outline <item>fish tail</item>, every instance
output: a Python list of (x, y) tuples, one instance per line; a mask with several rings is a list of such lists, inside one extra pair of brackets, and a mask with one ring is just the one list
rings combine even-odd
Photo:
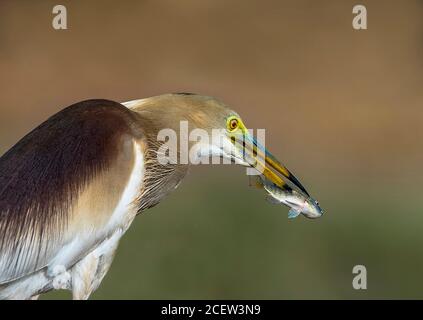
[(263, 188), (263, 182), (259, 175), (249, 175), (249, 186), (261, 189)]

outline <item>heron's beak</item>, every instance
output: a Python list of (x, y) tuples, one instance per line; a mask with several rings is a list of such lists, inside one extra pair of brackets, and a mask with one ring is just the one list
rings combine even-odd
[[(248, 133), (244, 135), (244, 142), (242, 143), (242, 147), (245, 161), (252, 167), (254, 167), (257, 171), (265, 176), (269, 180), (281, 188), (287, 186), (299, 192), (309, 196), (308, 192), (306, 190), (296, 177), (284, 166), (263, 146), (253, 137)], [(238, 143), (235, 144), (241, 147)]]

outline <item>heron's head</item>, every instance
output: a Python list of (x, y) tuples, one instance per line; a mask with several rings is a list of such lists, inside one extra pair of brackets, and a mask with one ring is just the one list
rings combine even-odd
[[(181, 134), (180, 140), (188, 139), (187, 144), (189, 148), (189, 158), (194, 161), (208, 157), (219, 157), (244, 166), (254, 168), (275, 184), (281, 187), (285, 185), (304, 194), (309, 195), (301, 184), (253, 135), (247, 128), (240, 116), (234, 111), (223, 103), (213, 98), (194, 94), (180, 93), (178, 94), (168, 94), (136, 101), (123, 103), (128, 107), (146, 117), (150, 118), (157, 128), (164, 130), (170, 129)], [(181, 124), (186, 126), (188, 136), (182, 138)]]

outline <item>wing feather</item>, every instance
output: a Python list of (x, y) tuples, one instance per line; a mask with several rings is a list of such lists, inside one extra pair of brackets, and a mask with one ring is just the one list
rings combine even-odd
[[(133, 141), (142, 138), (141, 130), (138, 130), (134, 113), (119, 103), (106, 100), (87, 100), (71, 106), (53, 116), (26, 136), (0, 158), (0, 284), (29, 274), (46, 266), (62, 247), (68, 243), (81, 225), (90, 225), (93, 229), (114, 212), (113, 208), (131, 173), (133, 162)], [(110, 194), (109, 198), (99, 202), (98, 208), (86, 200), (95, 195), (106, 197)]]

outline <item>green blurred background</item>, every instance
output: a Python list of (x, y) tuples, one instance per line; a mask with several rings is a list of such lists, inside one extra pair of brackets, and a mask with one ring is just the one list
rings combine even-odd
[[(194, 167), (178, 190), (158, 206), (139, 216), (123, 239), (112, 267), (93, 299), (183, 299), (400, 298), (423, 298), (423, 203), (421, 195), (423, 183), (422, 121), (423, 117), (423, 1), (360, 1), (368, 9), (368, 31), (354, 31), (351, 25), (353, 1), (222, 1), (218, 0), (114, 1), (60, 1), (68, 10), (68, 31), (56, 31), (51, 28), (53, 1), (19, 1), (1, 0), (0, 8), (0, 152), (4, 153), (24, 135), (55, 112), (72, 103), (89, 98), (105, 98), (124, 101), (170, 92), (188, 91), (215, 96), (239, 112), (249, 128), (266, 128), (266, 146), (286, 164), (320, 202), (327, 215), (313, 222), (302, 217), (288, 222), (286, 208), (268, 204), (262, 191), (250, 188), (243, 169), (235, 166)], [(352, 267), (358, 264), (366, 265), (368, 273), (368, 291), (357, 291), (352, 288)], [(43, 298), (71, 298), (68, 292), (53, 292)]]

